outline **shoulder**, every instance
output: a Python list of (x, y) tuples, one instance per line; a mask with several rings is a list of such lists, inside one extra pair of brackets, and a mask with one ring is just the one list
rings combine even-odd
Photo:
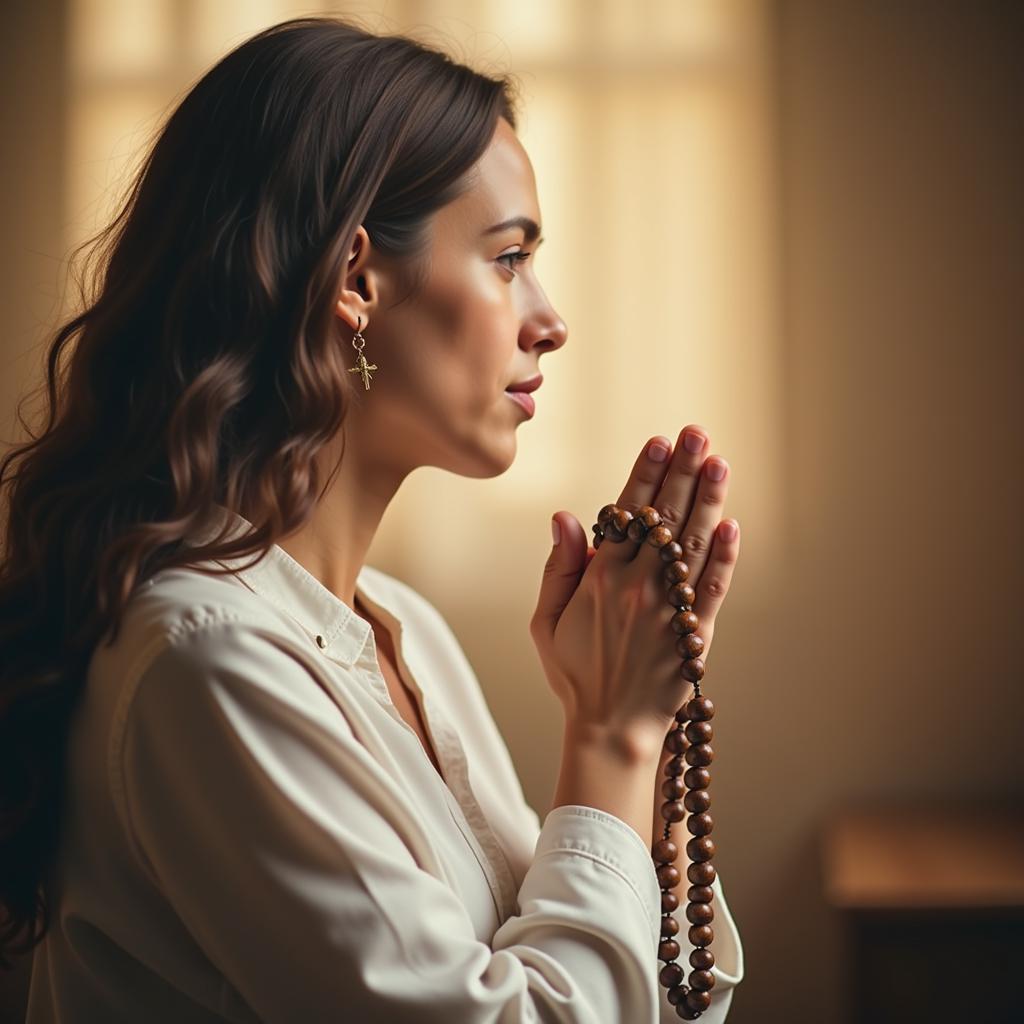
[[(190, 568), (160, 571), (134, 593), (125, 608), (116, 638), (102, 641), (93, 652), (88, 669), (88, 686), (94, 697), (103, 700), (113, 711), (115, 729), (122, 722), (143, 678), (166, 677), (169, 672), (177, 676), (176, 694), (184, 695), (196, 682), (237, 670), (243, 663), (250, 671), (264, 666), (260, 676), (267, 678), (270, 666), (269, 647), (284, 656), (293, 676), (314, 665), (309, 640), (299, 626), (233, 576), (215, 576)], [(280, 672), (283, 663), (273, 665)]]
[(132, 596), (125, 608), (116, 639), (97, 648), (96, 657), (103, 661), (116, 660), (122, 669), (138, 665), (139, 659), (147, 659), (166, 647), (204, 630), (229, 623), (247, 624), (288, 633), (290, 629), (288, 619), (232, 575), (213, 575), (191, 568), (175, 568), (161, 571), (143, 584)]

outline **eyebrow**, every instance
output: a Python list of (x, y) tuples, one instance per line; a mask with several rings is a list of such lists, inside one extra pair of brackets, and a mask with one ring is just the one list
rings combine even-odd
[(544, 240), (540, 235), (540, 226), (531, 218), (524, 216), (516, 216), (488, 228), (482, 234), (489, 235), (516, 228), (521, 228), (525, 234), (524, 240), (526, 244), (535, 243), (539, 246)]

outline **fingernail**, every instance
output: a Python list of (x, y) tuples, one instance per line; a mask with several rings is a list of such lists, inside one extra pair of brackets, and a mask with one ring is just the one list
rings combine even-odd
[(727, 520), (722, 522), (719, 529), (719, 534), (724, 541), (730, 542), (735, 540), (738, 532), (736, 524), (733, 521)]
[(659, 442), (652, 443), (648, 450), (648, 455), (651, 460), (657, 462), (664, 462), (669, 453), (669, 449), (663, 444)]
[(707, 471), (707, 475), (709, 479), (716, 482), (722, 480), (726, 473), (726, 467), (724, 463), (718, 461), (708, 462)]
[(702, 449), (705, 443), (705, 439), (702, 435), (688, 431), (684, 433), (684, 445), (687, 451), (696, 454)]
[(561, 535), (560, 524), (554, 517), (551, 521), (552, 537), (554, 546), (556, 546), (560, 543)]

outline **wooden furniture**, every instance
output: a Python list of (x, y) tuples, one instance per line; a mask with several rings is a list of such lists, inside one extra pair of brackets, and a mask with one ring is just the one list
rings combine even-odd
[(968, 1021), (972, 1024), (1024, 1024), (1024, 806), (967, 808), (932, 806), (845, 810), (834, 814), (825, 826), (822, 846), (825, 899), (844, 919), (847, 1024), (939, 1024)]

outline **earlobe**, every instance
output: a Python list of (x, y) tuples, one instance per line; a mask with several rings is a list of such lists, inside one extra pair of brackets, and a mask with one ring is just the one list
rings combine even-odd
[(344, 299), (337, 299), (335, 307), (335, 315), (346, 322), (354, 331), (366, 328), (369, 324), (369, 320), (365, 313), (354, 314), (346, 305)]

